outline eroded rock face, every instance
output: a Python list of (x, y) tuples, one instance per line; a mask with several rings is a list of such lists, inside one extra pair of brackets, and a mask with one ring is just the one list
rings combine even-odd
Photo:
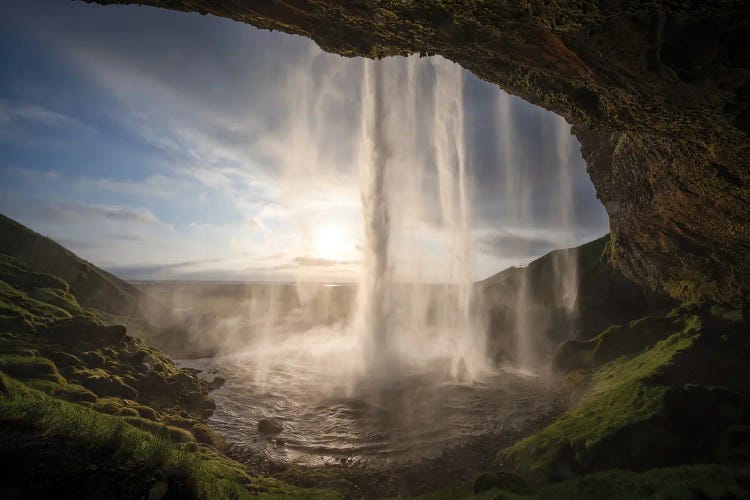
[(740, 0), (723, 2), (679, 1), (666, 2), (603, 0), (599, 2), (564, 2), (533, 0), (435, 2), (431, 0), (404, 2), (364, 0), (349, 2), (330, 0), (136, 0), (98, 0), (102, 3), (139, 3), (177, 10), (209, 13), (268, 28), (311, 37), (325, 50), (347, 56), (379, 57), (415, 53), (443, 55), (503, 89), (561, 115), (573, 124), (597, 191), (610, 216), (617, 263), (629, 277), (680, 298), (702, 298), (738, 303), (750, 301), (750, 55), (743, 45), (750, 37), (750, 11)]

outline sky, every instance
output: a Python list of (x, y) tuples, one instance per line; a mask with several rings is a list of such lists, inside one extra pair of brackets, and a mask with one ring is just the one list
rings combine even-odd
[[(325, 53), (309, 40), (218, 18), (135, 6), (99, 6), (79, 2), (0, 0), (0, 212), (55, 240), (91, 262), (127, 279), (273, 280), (348, 281), (356, 279), (361, 264), (362, 214), (358, 161), (361, 147), (363, 61)], [(471, 196), (471, 231), (477, 280), (513, 265), (521, 265), (557, 247), (581, 244), (608, 232), (607, 214), (597, 199), (574, 137), (561, 142), (554, 136), (563, 119), (507, 94), (461, 69), (465, 155)], [(446, 230), (436, 207), (423, 223), (424, 248), (442, 247)], [(561, 161), (570, 170), (570, 214), (561, 217)], [(386, 61), (393, 76), (409, 64), (405, 57)], [(412, 64), (433, 76), (435, 64), (412, 56)], [(402, 94), (390, 96), (394, 110), (408, 100)]]

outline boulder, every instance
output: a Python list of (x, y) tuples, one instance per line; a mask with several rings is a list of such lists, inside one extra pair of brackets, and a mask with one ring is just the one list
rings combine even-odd
[(282, 424), (275, 419), (271, 418), (272, 419), (263, 419), (258, 422), (258, 432), (262, 435), (275, 435), (280, 433), (284, 430)]
[(77, 316), (66, 319), (56, 322), (47, 329), (46, 334), (53, 340), (60, 343), (73, 346), (91, 346), (100, 347), (116, 345), (125, 339), (126, 335), (126, 327), (119, 325), (105, 326), (88, 317), (82, 316)]
[(102, 354), (96, 351), (87, 351), (82, 353), (80, 357), (83, 362), (90, 368), (101, 368), (105, 366), (106, 358)]
[(217, 376), (212, 381), (208, 383), (208, 390), (211, 391), (215, 390), (221, 387), (225, 384), (226, 380), (223, 377)]
[(590, 368), (593, 364), (593, 358), (594, 344), (575, 340), (568, 340), (559, 345), (552, 357), (552, 367), (554, 371), (564, 373), (576, 370)]

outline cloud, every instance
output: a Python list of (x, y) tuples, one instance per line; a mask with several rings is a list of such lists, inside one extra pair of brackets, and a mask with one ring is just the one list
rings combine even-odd
[(72, 127), (89, 132), (95, 132), (95, 129), (76, 118), (36, 104), (21, 102), (11, 102), (6, 99), (0, 99), (0, 125), (7, 124), (13, 124), (17, 122), (28, 122), (35, 123), (50, 127)]
[(476, 242), (480, 252), (490, 255), (507, 259), (512, 258), (518, 258), (537, 257), (555, 248), (559, 244), (552, 239), (536, 236), (529, 236), (503, 231), (485, 231), (478, 236)]
[(170, 198), (175, 195), (175, 185), (176, 179), (162, 174), (150, 176), (139, 182), (116, 180), (105, 178), (98, 178), (82, 177), (75, 181), (75, 187), (81, 190), (92, 192), (98, 192), (105, 191), (141, 197), (149, 197)]
[[(174, 264), (140, 266), (132, 272), (184, 273), (192, 266), (212, 264), (191, 258), (199, 256), (222, 256), (229, 260), (245, 254), (261, 271), (276, 263), (277, 270), (324, 273), (356, 268), (357, 262), (322, 259), (309, 255), (317, 224), (334, 222), (359, 235), (362, 226), (357, 162), (360, 130), (362, 61), (325, 54), (309, 40), (259, 30), (223, 19), (122, 6), (105, 8), (79, 3), (59, 5), (54, 2), (12, 2), (5, 18), (50, 50), (67, 78), (53, 78), (35, 94), (54, 96), (49, 108), (21, 100), (0, 100), (0, 125), (19, 122), (62, 128), (104, 123), (117, 136), (128, 137), (122, 155), (108, 163), (106, 154), (87, 164), (89, 157), (52, 165), (63, 172), (43, 171), (48, 191), (57, 195), (58, 176), (66, 179), (78, 200), (47, 202), (28, 208), (24, 199), (14, 205), (15, 212), (45, 211), (43, 220), (68, 222), (55, 230), (60, 234), (86, 224), (92, 241), (106, 240), (116, 243), (108, 255), (103, 247), (96, 255), (120, 262), (158, 262), (174, 259)], [(467, 164), (472, 173), (471, 200), (474, 228), (496, 228), (476, 231), (478, 256), (496, 261), (534, 257), (557, 246), (544, 230), (560, 224), (560, 180), (551, 123), (559, 119), (465, 73), (463, 89)], [(448, 248), (433, 172), (426, 174), (422, 224), (401, 228), (425, 256)], [(585, 225), (598, 234), (606, 230), (606, 215), (595, 197), (574, 141), (569, 142), (574, 180), (574, 235)], [(420, 86), (415, 93), (420, 115), (434, 105), (425, 99), (435, 76), (430, 64), (385, 61), (404, 79), (408, 66), (418, 67)], [(414, 139), (427, 151), (432, 131), (427, 118)], [(80, 118), (59, 112), (68, 99), (80, 103)], [(108, 144), (79, 142), (82, 149), (111, 149)], [(499, 123), (500, 106), (508, 106), (509, 123)], [(396, 85), (400, 98), (412, 98), (405, 86)], [(115, 234), (139, 234), (139, 240), (116, 238)], [(132, 168), (133, 178), (122, 179), (122, 167)], [(27, 182), (40, 198), (40, 182)], [(513, 211), (524, 211), (523, 220), (513, 220)], [(76, 181), (67, 169), (81, 168)], [(69, 241), (88, 242), (76, 233)], [(514, 170), (502, 163), (512, 157)], [(501, 143), (514, 151), (499, 151)], [(488, 267), (478, 274), (497, 271)], [(175, 230), (161, 218), (174, 222)], [(516, 181), (523, 189), (511, 189)], [(107, 222), (121, 223), (114, 229)]]
[(72, 217), (84, 217), (99, 218), (116, 221), (135, 222), (143, 224), (171, 228), (171, 226), (163, 222), (155, 215), (147, 209), (123, 206), (109, 205), (88, 204), (75, 202), (62, 202), (51, 206), (52, 210), (57, 210), (61, 219), (68, 220)]
[(166, 278), (198, 270), (208, 264), (218, 264), (224, 262), (224, 259), (218, 258), (213, 258), (209, 259), (204, 259), (178, 262), (161, 264), (148, 264), (124, 266), (111, 266), (106, 269), (118, 276), (128, 279), (143, 279)]
[(93, 227), (102, 222), (133, 224), (133, 229), (148, 227), (173, 232), (173, 226), (164, 222), (148, 209), (130, 206), (93, 204), (75, 201), (67, 201), (49, 200), (32, 196), (24, 196), (14, 192), (5, 192), (3, 196), (10, 204), (0, 203), (0, 208), (12, 216), (31, 220), (32, 225), (41, 221), (48, 224), (84, 224), (88, 227)]
[(330, 259), (319, 258), (308, 256), (299, 256), (293, 259), (294, 264), (301, 266), (318, 267), (323, 267), (340, 266), (352, 264), (359, 264), (360, 261), (356, 260), (347, 260), (343, 261)]

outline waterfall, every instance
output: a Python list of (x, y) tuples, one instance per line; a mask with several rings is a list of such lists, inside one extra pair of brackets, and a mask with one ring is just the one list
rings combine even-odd
[[(552, 255), (552, 279), (546, 291), (535, 290), (528, 268), (517, 269), (515, 297), (508, 298), (512, 317), (510, 321), (511, 334), (515, 348), (515, 364), (523, 371), (536, 371), (541, 365), (543, 354), (540, 350), (539, 332), (552, 328), (563, 332), (563, 337), (571, 338), (577, 315), (578, 269), (576, 251), (572, 249), (574, 224), (573, 201), (573, 174), (570, 159), (573, 141), (569, 128), (564, 119), (556, 116), (552, 120), (552, 130), (544, 130), (542, 140), (549, 145), (544, 149), (553, 151), (552, 166), (557, 177), (559, 189), (554, 195), (551, 208), (554, 212), (548, 234), (554, 235), (555, 248), (562, 248)], [(532, 166), (516, 153), (518, 136), (511, 113), (511, 97), (502, 92), (498, 95), (495, 113), (499, 136), (497, 142), (497, 158), (503, 174), (503, 187), (502, 191), (506, 233), (518, 235), (534, 225), (534, 215), (531, 210), (530, 201), (536, 194), (532, 192), (532, 180), (526, 171)], [(517, 249), (526, 254), (532, 251), (527, 243), (525, 248)]]
[[(577, 312), (578, 278), (578, 267), (577, 252), (572, 248), (573, 238), (573, 175), (571, 170), (570, 157), (572, 142), (572, 137), (569, 126), (563, 118), (557, 117), (554, 122), (555, 149), (558, 166), (558, 171), (560, 191), (560, 227), (562, 231), (561, 247), (565, 250), (557, 254), (555, 263), (556, 288), (559, 292), (560, 304), (564, 310), (569, 324), (576, 320)], [(571, 332), (567, 332), (570, 338)]]
[[(362, 128), (360, 174), (364, 236), (362, 248), (363, 260), (355, 325), (363, 345), (365, 367), (369, 376), (397, 373), (402, 363), (433, 357), (447, 361), (451, 375), (464, 379), (476, 377), (485, 365), (485, 330), (478, 325), (472, 299), (474, 264), (472, 245), (470, 196), (463, 118), (463, 75), (460, 67), (444, 59), (419, 59), (411, 56), (406, 66), (387, 61), (365, 61), (363, 71)], [(441, 233), (445, 239), (442, 251), (420, 245), (415, 235), (424, 229), (425, 219), (435, 218), (435, 201), (439, 207)], [(425, 276), (442, 281), (443, 285), (425, 283)]]
[(386, 178), (389, 156), (389, 146), (386, 136), (386, 107), (384, 101), (383, 63), (367, 60), (364, 65), (363, 92), (363, 148), (360, 166), (361, 192), (364, 231), (362, 275), (359, 290), (357, 326), (365, 343), (365, 362), (368, 371), (378, 371), (390, 364), (389, 336), (390, 331), (388, 307), (389, 293), (392, 287), (388, 261), (390, 229), (389, 201)]

